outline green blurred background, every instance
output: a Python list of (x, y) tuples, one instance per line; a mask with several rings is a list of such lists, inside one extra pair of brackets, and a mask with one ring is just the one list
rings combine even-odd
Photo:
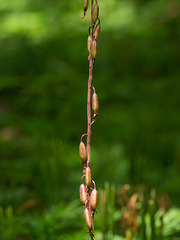
[[(0, 219), (2, 223), (0, 229), (0, 239), (6, 240), (25, 239), (41, 240), (70, 239), (88, 239), (83, 218), (83, 207), (79, 203), (79, 187), (81, 175), (81, 164), (78, 153), (78, 147), (80, 136), (86, 132), (87, 121), (86, 116), (86, 108), (88, 69), (88, 56), (86, 46), (90, 17), (90, 13), (83, 19), (82, 0), (0, 0), (0, 146)], [(93, 85), (96, 89), (100, 104), (99, 118), (92, 127), (92, 177), (96, 182), (98, 189), (103, 188), (105, 181), (117, 188), (128, 182), (136, 191), (148, 193), (152, 188), (156, 189), (158, 195), (166, 195), (172, 206), (180, 207), (180, 93), (180, 2), (176, 0), (99, 0), (101, 27), (101, 34), (98, 43), (98, 54), (93, 73)]]

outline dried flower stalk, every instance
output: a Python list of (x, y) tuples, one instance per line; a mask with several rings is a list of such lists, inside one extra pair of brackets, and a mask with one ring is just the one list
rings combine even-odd
[[(89, 28), (89, 33), (87, 43), (87, 48), (89, 56), (88, 55), (89, 65), (88, 91), (87, 98), (87, 133), (83, 134), (81, 137), (79, 148), (79, 154), (82, 161), (83, 170), (83, 174), (85, 174), (81, 177), (80, 194), (80, 200), (83, 204), (85, 209), (84, 210), (84, 214), (85, 222), (87, 226), (89, 231), (88, 230), (91, 240), (95, 240), (94, 233), (94, 216), (98, 202), (98, 193), (96, 189), (96, 184), (91, 178), (91, 169), (90, 165), (91, 159), (91, 128), (92, 124), (96, 121), (96, 118), (98, 114), (99, 106), (98, 97), (96, 93), (95, 88), (91, 85), (92, 79), (92, 75), (94, 64), (97, 54), (97, 41), (99, 38), (100, 30), (99, 7), (97, 1), (91, 0), (91, 24)], [(88, 0), (83, 0), (84, 18), (88, 9)], [(87, 136), (87, 145), (86, 147), (83, 141), (84, 136)], [(94, 113), (92, 118), (91, 116), (91, 107)], [(86, 187), (83, 183), (83, 178), (85, 178)], [(94, 92), (92, 97), (91, 91), (92, 87)], [(94, 189), (91, 188), (91, 182), (94, 186)]]

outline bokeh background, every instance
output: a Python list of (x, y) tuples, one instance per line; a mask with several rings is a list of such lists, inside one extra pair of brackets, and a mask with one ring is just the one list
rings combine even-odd
[[(0, 239), (5, 240), (27, 239), (48, 240), (89, 239), (83, 217), (83, 207), (79, 202), (79, 186), (82, 173), (78, 150), (80, 136), (86, 132), (87, 121), (86, 116), (86, 108), (88, 69), (88, 57), (86, 45), (90, 20), (90, 13), (83, 19), (82, 0), (0, 0), (0, 7), (0, 169)], [(93, 85), (96, 89), (100, 103), (99, 118), (92, 127), (92, 177), (96, 182), (98, 189), (110, 190), (116, 199), (123, 185), (128, 184), (133, 188), (132, 192), (139, 192), (149, 199), (151, 190), (155, 188), (157, 196), (161, 196), (166, 206), (176, 208), (176, 214), (180, 205), (180, 93), (180, 2), (176, 0), (99, 0), (101, 27), (101, 34), (98, 43), (98, 53), (93, 73)], [(97, 220), (97, 239), (123, 239), (120, 208), (116, 200), (113, 206), (114, 219), (109, 212), (110, 222), (102, 224), (103, 220)], [(180, 238), (180, 222), (178, 222), (176, 228), (175, 240)], [(113, 221), (113, 234), (109, 235), (104, 231), (112, 228)], [(156, 239), (154, 235), (151, 239)]]

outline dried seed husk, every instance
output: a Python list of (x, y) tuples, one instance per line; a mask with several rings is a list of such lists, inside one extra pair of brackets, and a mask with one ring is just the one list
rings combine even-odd
[(95, 39), (92, 40), (91, 51), (91, 57), (94, 59), (96, 59), (97, 53), (97, 43)]
[(80, 186), (79, 193), (80, 191), (80, 200), (84, 205), (87, 199), (87, 190), (84, 184), (82, 183)]
[(93, 189), (92, 193), (91, 191), (90, 201), (90, 205), (92, 209), (96, 209), (98, 202), (98, 191), (95, 189)]
[(92, 221), (89, 210), (86, 208), (85, 207), (84, 214), (85, 222), (89, 229), (93, 228), (92, 227)]
[(94, 92), (92, 98), (92, 108), (95, 113), (97, 113), (99, 109), (99, 105), (98, 98), (97, 94)]
[(81, 141), (79, 145), (79, 154), (82, 161), (85, 162), (87, 161), (87, 152), (85, 144)]
[(94, 32), (94, 36), (95, 40), (98, 40), (99, 38), (101, 27), (99, 22), (96, 27)]
[(84, 12), (86, 12), (88, 8), (88, 5), (89, 1), (87, 0), (83, 0), (83, 6)]
[(91, 169), (88, 167), (87, 166), (85, 173), (85, 182), (88, 187), (92, 186), (91, 185)]
[(90, 48), (92, 40), (91, 34), (90, 36), (89, 34), (87, 41), (87, 48), (89, 55), (90, 53)]
[(97, 20), (99, 15), (99, 7), (97, 3), (94, 5), (93, 12), (93, 22), (94, 24)]

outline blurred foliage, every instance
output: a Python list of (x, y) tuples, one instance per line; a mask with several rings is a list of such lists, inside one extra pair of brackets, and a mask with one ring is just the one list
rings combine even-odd
[[(83, 210), (77, 201), (81, 174), (81, 164), (78, 154), (78, 146), (80, 135), (86, 131), (86, 97), (88, 73), (86, 42), (90, 17), (90, 12), (83, 20), (82, 1), (50, 0), (0, 0), (0, 101), (0, 220), (0, 238), (4, 240), (27, 239), (49, 240), (88, 239), (83, 218)], [(180, 3), (176, 0), (110, 0), (99, 1), (102, 30), (98, 45), (98, 55), (93, 74), (93, 84), (99, 97), (100, 105), (99, 117), (92, 129), (92, 173), (99, 189), (104, 187), (104, 182), (108, 182), (105, 187), (106, 191), (114, 192), (114, 187), (130, 182), (138, 192), (147, 194), (153, 186), (159, 195), (166, 195), (171, 205), (179, 207), (180, 157), (180, 94), (180, 67)], [(109, 193), (112, 200), (107, 206), (104, 212), (99, 209), (97, 216), (97, 240), (103, 237), (116, 240), (123, 239), (118, 221), (121, 215), (114, 196)], [(179, 239), (179, 208), (171, 208), (164, 216), (164, 239)], [(152, 214), (148, 213), (148, 207), (145, 203), (144, 217), (140, 216), (142, 225), (152, 227), (152, 218), (155, 230), (159, 231), (159, 209)]]

